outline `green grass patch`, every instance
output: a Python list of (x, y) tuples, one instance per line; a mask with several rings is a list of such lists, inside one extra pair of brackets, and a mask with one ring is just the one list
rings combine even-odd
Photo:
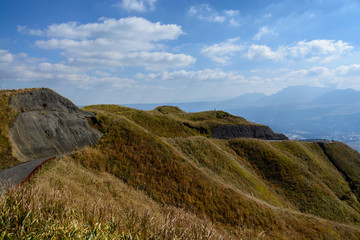
[[(278, 149), (273, 147), (270, 142), (250, 139), (237, 139), (228, 141), (230, 146), (239, 156), (248, 160), (260, 176), (268, 182), (276, 191), (290, 202), (294, 207), (302, 212), (314, 214), (321, 217), (342, 222), (351, 222), (356, 224), (360, 224), (360, 214), (355, 210), (342, 201), (323, 183), (301, 165), (296, 162), (296, 157), (287, 155)], [(283, 142), (282, 144), (287, 144)]]
[(360, 200), (360, 153), (354, 150), (345, 144), (340, 142), (336, 142), (334, 143), (327, 143), (319, 144), (323, 149), (325, 154), (334, 166), (344, 177), (346, 181), (347, 181), (352, 192), (355, 194), (358, 201)]
[(199, 166), (201, 168), (203, 168), (215, 177), (220, 177), (224, 183), (233, 186), (241, 191), (270, 203), (276, 206), (286, 206), (286, 204), (281, 201), (275, 193), (271, 190), (261, 181), (259, 177), (255, 176), (254, 173), (246, 169), (237, 158), (237, 156), (223, 150), (222, 145), (218, 146), (216, 142), (220, 142), (224, 140), (215, 140), (202, 137), (191, 137), (189, 138), (184, 138), (166, 139), (168, 143), (176, 147), (180, 151), (189, 159)]

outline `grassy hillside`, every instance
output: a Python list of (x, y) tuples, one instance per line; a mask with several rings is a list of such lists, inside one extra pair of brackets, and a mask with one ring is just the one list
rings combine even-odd
[(0, 170), (4, 169), (17, 164), (21, 162), (14, 157), (13, 158), (11, 144), (9, 139), (8, 130), (12, 122), (14, 122), (17, 113), (14, 109), (9, 106), (9, 97), (14, 94), (27, 91), (26, 90), (14, 91), (0, 90), (0, 128)]
[(5, 196), (0, 196), (0, 219), (1, 239), (21, 239), (25, 238), (46, 239), (172, 239), (176, 238), (189, 239), (231, 239), (231, 236), (224, 231), (215, 227), (209, 220), (200, 218), (195, 215), (170, 206), (164, 206), (156, 202), (147, 196), (141, 191), (135, 190), (108, 173), (93, 171), (86, 169), (70, 157), (65, 157), (60, 160), (56, 160), (47, 165), (31, 183), (23, 189), (11, 192)]
[[(139, 239), (208, 239), (360, 239), (360, 206), (358, 198), (357, 179), (360, 156), (338, 143), (323, 145), (293, 141), (269, 141), (253, 139), (218, 140), (210, 138), (211, 129), (221, 124), (255, 125), (242, 118), (219, 111), (195, 113), (186, 113), (175, 107), (160, 107), (150, 111), (142, 111), (114, 105), (98, 105), (84, 108), (97, 114), (94, 125), (105, 134), (96, 146), (78, 150), (70, 156), (51, 163), (27, 186), (37, 193), (15, 192), (4, 196), (1, 200), (2, 211), (15, 219), (4, 226), (10, 237), (24, 237), (18, 234), (37, 233), (36, 229), (46, 228), (45, 237), (54, 236), (73, 238), (117, 238), (128, 239), (132, 237)], [(21, 226), (26, 230), (20, 232), (13, 230)], [(30, 225), (35, 218), (40, 225)], [(6, 212), (10, 201), (13, 210)], [(33, 202), (46, 203), (42, 206)], [(45, 226), (59, 226), (53, 228)]]
[[(90, 106), (85, 109), (96, 112), (101, 128), (105, 134), (95, 149), (86, 149), (75, 154), (74, 158), (87, 168), (109, 172), (135, 188), (143, 190), (157, 202), (183, 208), (198, 215), (205, 215), (220, 226), (228, 228), (241, 226), (246, 229), (262, 229), (278, 237), (288, 236), (285, 229), (291, 228), (294, 235), (297, 230), (303, 233), (309, 226), (288, 221), (284, 223), (284, 212), (293, 210), (297, 213), (312, 214), (328, 220), (352, 224), (360, 224), (359, 203), (349, 187), (347, 181), (334, 167), (321, 150), (317, 143), (281, 142), (270, 142), (252, 139), (239, 139), (227, 141), (207, 138), (210, 129), (218, 124), (253, 124), (241, 118), (235, 117), (223, 112), (207, 112), (187, 114), (176, 108), (170, 107), (163, 107), (150, 111), (142, 111), (116, 106), (101, 106)], [(335, 173), (328, 176), (327, 171)]]
[[(338, 142), (333, 144), (325, 143), (320, 145), (323, 150), (325, 154), (333, 165), (344, 177), (347, 181), (350, 188), (352, 192), (356, 197), (359, 202), (360, 198), (360, 154), (343, 143)], [(349, 196), (344, 195), (343, 199), (349, 199)]]
[[(331, 168), (330, 162), (318, 157), (315, 158), (306, 151), (306, 145), (298, 142), (269, 142), (254, 140), (242, 139), (230, 140), (229, 143), (230, 147), (235, 150), (238, 155), (248, 160), (252, 165), (255, 171), (274, 189), (296, 209), (305, 213), (310, 213), (325, 218), (342, 222), (351, 222), (356, 224), (360, 224), (360, 217), (359, 210), (360, 205), (358, 201), (353, 202), (354, 209), (347, 201), (342, 201), (341, 198), (346, 195), (350, 198), (355, 199), (355, 197), (344, 178), (339, 173), (332, 175), (333, 171), (325, 172), (321, 172), (321, 167), (327, 168)], [(327, 176), (331, 174), (325, 181), (321, 181), (325, 174)], [(316, 147), (316, 143), (312, 143), (312, 147)]]

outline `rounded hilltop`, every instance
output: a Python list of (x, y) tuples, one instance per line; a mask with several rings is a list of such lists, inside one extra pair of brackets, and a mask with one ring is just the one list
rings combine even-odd
[(163, 105), (165, 106), (160, 106), (154, 109), (155, 110), (160, 112), (164, 114), (174, 113), (177, 114), (182, 113), (186, 113), (178, 107), (176, 106), (169, 106)]

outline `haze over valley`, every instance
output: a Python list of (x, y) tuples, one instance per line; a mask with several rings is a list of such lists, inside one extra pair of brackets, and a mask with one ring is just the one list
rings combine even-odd
[(286, 88), (276, 94), (270, 95), (259, 93), (246, 94), (230, 100), (215, 102), (172, 103), (140, 104), (129, 104), (125, 106), (148, 110), (152, 109), (160, 105), (167, 105), (178, 106), (185, 111), (193, 112), (217, 109), (226, 111), (235, 115), (242, 116), (251, 121), (271, 126), (275, 130), (284, 134), (291, 139), (324, 139), (342, 141), (359, 151), (360, 149), (360, 92), (352, 89), (342, 89), (336, 90), (328, 88), (299, 86), (295, 86)]

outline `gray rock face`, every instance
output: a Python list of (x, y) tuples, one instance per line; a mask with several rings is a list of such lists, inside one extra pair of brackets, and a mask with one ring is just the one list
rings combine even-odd
[(82, 111), (69, 100), (49, 89), (41, 89), (22, 94), (15, 95), (11, 98), (9, 104), (19, 111), (15, 121), (9, 130), (10, 137), (14, 145), (14, 151), (18, 158), (24, 161), (41, 158), (49, 157), (70, 152), (76, 149), (86, 146), (96, 144), (102, 135), (100, 132), (90, 127), (86, 119), (87, 117), (92, 118), (93, 114), (88, 112)]
[(212, 136), (214, 138), (222, 139), (245, 138), (255, 138), (267, 140), (286, 140), (288, 139), (285, 135), (276, 133), (273, 132), (272, 129), (267, 126), (245, 125), (221, 125), (211, 130)]

